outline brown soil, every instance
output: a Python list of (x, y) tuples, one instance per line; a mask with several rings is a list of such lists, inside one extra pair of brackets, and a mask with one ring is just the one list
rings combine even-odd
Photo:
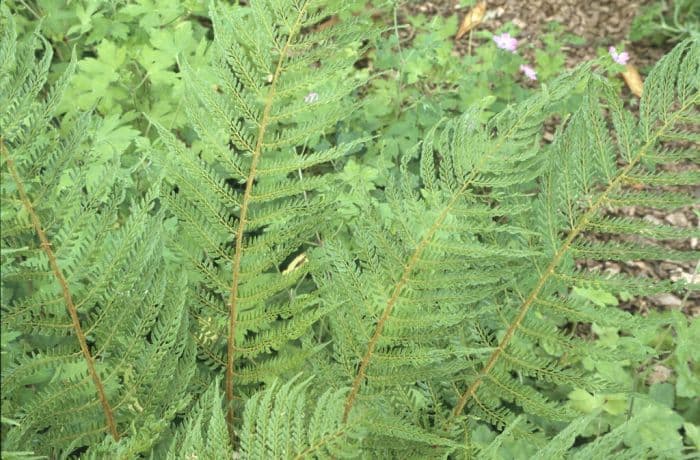
[[(596, 57), (596, 48), (625, 43), (632, 60), (638, 67), (643, 68), (656, 62), (668, 49), (651, 47), (644, 43), (638, 44), (627, 42), (628, 32), (634, 18), (641, 7), (650, 3), (651, 0), (492, 0), (487, 2), (487, 13), (483, 23), (479, 26), (480, 30), (495, 31), (510, 21), (520, 29), (518, 39), (531, 44), (536, 48), (542, 44), (539, 39), (553, 21), (564, 26), (567, 32), (585, 40), (585, 44), (578, 46), (567, 46), (563, 48), (568, 58), (567, 62), (570, 68), (583, 61)], [(433, 1), (410, 1), (405, 4), (403, 10), (405, 14), (419, 14), (448, 16), (457, 15), (460, 21), (471, 8), (471, 2), (461, 2), (457, 0), (435, 0)], [(456, 49), (461, 52), (466, 51), (466, 37), (456, 43)]]

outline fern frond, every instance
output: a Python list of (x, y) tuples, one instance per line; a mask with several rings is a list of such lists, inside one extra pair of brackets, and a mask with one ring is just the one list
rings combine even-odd
[[(211, 7), (215, 33), (214, 67), (217, 79), (214, 91), (185, 61), (181, 64), (189, 90), (185, 105), (201, 144), (191, 149), (162, 127), (157, 126), (168, 152), (160, 160), (176, 192), (163, 197), (170, 211), (179, 219), (182, 233), (171, 243), (189, 263), (199, 297), (208, 299), (192, 312), (198, 317), (214, 319), (226, 311), (227, 325), (215, 320), (216, 330), (209, 333), (216, 341), (198, 341), (211, 364), (225, 362), (225, 390), (228, 404), (227, 419), (233, 440), (235, 417), (234, 382), (250, 382), (256, 365), (279, 363), (274, 357), (289, 343), (301, 336), (311, 325), (330, 310), (316, 301), (304, 279), (308, 271), (303, 268), (285, 273), (284, 264), (304, 251), (312, 237), (322, 231), (329, 204), (319, 192), (330, 187), (330, 176), (318, 173), (357, 147), (361, 140), (323, 150), (306, 152), (309, 139), (317, 138), (347, 115), (353, 104), (346, 102), (363, 80), (352, 77), (352, 65), (361, 52), (359, 31), (351, 22), (315, 33), (316, 24), (333, 11), (321, 9), (322, 2), (306, 1), (279, 2), (260, 0), (245, 8)], [(306, 293), (302, 297), (293, 295), (298, 288)], [(239, 369), (246, 377), (238, 379)]]
[(191, 408), (188, 418), (174, 434), (173, 439), (168, 450), (166, 458), (171, 459), (229, 458), (233, 449), (229, 439), (218, 381), (215, 381), (200, 397), (195, 406)]
[[(639, 124), (635, 127), (627, 117), (620, 116), (620, 105), (616, 96), (605, 90), (607, 83), (596, 79), (591, 80), (586, 102), (572, 118), (558, 143), (542, 181), (540, 212), (537, 219), (545, 241), (551, 241), (545, 256), (533, 266), (532, 287), (522, 300), (498, 345), (469, 387), (461, 396), (455, 408), (455, 415), (459, 414), (487, 381), (492, 382), (492, 375), (502, 364), (503, 358), (513, 345), (520, 328), (532, 307), (538, 303), (557, 305), (564, 296), (561, 285), (555, 288), (557, 274), (566, 275), (572, 271), (571, 258), (588, 257), (601, 259), (672, 258), (687, 260), (697, 258), (688, 252), (663, 250), (638, 244), (597, 244), (581, 242), (580, 236), (584, 231), (595, 228), (601, 220), (599, 216), (612, 194), (618, 194), (632, 174), (637, 182), (643, 178), (638, 171), (649, 166), (646, 155), (657, 150), (656, 145), (670, 132), (678, 133), (679, 121), (690, 114), (697, 113), (698, 96), (699, 44), (691, 40), (680, 44), (658, 64), (649, 77)], [(608, 95), (604, 99), (612, 108), (613, 118), (617, 127), (618, 145), (626, 162), (622, 167), (615, 166), (616, 154), (604, 124), (598, 97), (600, 93)], [(629, 221), (627, 228), (619, 227), (622, 233), (629, 233)], [(684, 176), (678, 176), (679, 182), (685, 182)], [(647, 226), (642, 224), (637, 227), (643, 231)], [(649, 231), (644, 237), (655, 237)], [(627, 196), (634, 196), (634, 192), (629, 191)]]
[(292, 459), (313, 458), (350, 458), (358, 455), (357, 442), (361, 435), (349, 424), (342, 423), (343, 391), (328, 391), (319, 396), (314, 405), (307, 400), (310, 379), (300, 382), (294, 378), (283, 385), (275, 381), (267, 390), (255, 394), (246, 404), (243, 427), (241, 431), (241, 449), (245, 458), (288, 458)]
[[(63, 271), (58, 263), (55, 252), (33, 203), (28, 196), (25, 184), (15, 164), (14, 155), (8, 149), (14, 149), (16, 144), (22, 144), (21, 137), (16, 131), (21, 127), (9, 123), (8, 110), (21, 108), (28, 111), (36, 106), (34, 100), (46, 82), (51, 55), (51, 49), (46, 43), (46, 49), (41, 63), (35, 65), (24, 78), (14, 73), (16, 84), (22, 87), (23, 94), (16, 94), (17, 91), (10, 90), (6, 112), (1, 116), (3, 135), (0, 139), (0, 151), (4, 165), (16, 188), (19, 199), (36, 235), (39, 239), (41, 248), (45, 254), (51, 271), (60, 287), (67, 311), (90, 377), (93, 383), (104, 414), (105, 421), (110, 433), (115, 440), (119, 439), (112, 407), (108, 401), (102, 379), (97, 373), (93, 356), (88, 347), (84, 331), (79, 318), (74, 298)], [(19, 61), (29, 67), (33, 60), (26, 55)], [(49, 120), (35, 119), (34, 122), (41, 126), (46, 124)], [(23, 120), (28, 113), (21, 113), (17, 120)], [(14, 24), (9, 24), (9, 28), (14, 28)], [(11, 16), (5, 16), (9, 22)], [(50, 113), (51, 107), (46, 108)]]
[[(494, 224), (495, 216), (524, 212), (521, 195), (504, 193), (516, 184), (520, 186), (530, 183), (539, 173), (541, 160), (536, 157), (535, 143), (548, 109), (564, 98), (587, 77), (585, 68), (556, 82), (548, 92), (530, 100), (517, 109), (509, 109), (483, 127), (477, 120), (477, 114), (472, 111), (433, 130), (419, 149), (419, 168), (423, 187), (422, 198), (417, 201), (411, 180), (411, 154), (404, 156), (401, 175), (387, 189), (386, 193), (394, 220), (381, 229), (367, 221), (353, 234), (396, 235), (388, 245), (371, 236), (361, 241), (359, 260), (346, 253), (328, 253), (328, 263), (334, 270), (323, 283), (342, 293), (330, 302), (351, 299), (348, 307), (339, 307), (332, 322), (336, 333), (347, 337), (348, 343), (340, 343), (347, 369), (352, 369), (352, 385), (346, 403), (345, 416), (349, 415), (364, 384), (371, 386), (373, 380), (372, 363), (387, 350), (391, 350), (397, 366), (404, 366), (407, 372), (397, 372), (397, 376), (406, 375), (406, 381), (394, 378), (394, 384), (409, 383), (412, 377), (431, 374), (437, 380), (454, 378), (463, 367), (439, 351), (448, 347), (447, 337), (462, 337), (461, 326), (469, 319), (479, 319), (488, 299), (497, 299), (508, 285), (503, 278), (503, 266), (516, 271), (538, 252), (504, 243), (511, 234), (527, 235), (528, 229), (515, 224), (506, 229)], [(401, 320), (410, 317), (433, 325), (438, 334), (393, 335)], [(436, 356), (431, 362), (411, 360), (412, 354), (400, 358), (395, 352), (409, 347), (408, 342), (425, 354)], [(395, 248), (390, 258), (400, 262), (392, 265), (379, 250), (391, 245)], [(481, 194), (482, 187), (492, 188), (492, 194)]]
[[(682, 283), (579, 273), (575, 268), (576, 259), (636, 260), (641, 259), (695, 260), (695, 253), (663, 249), (656, 240), (692, 237), (696, 231), (657, 226), (633, 219), (612, 219), (604, 216), (608, 207), (635, 203), (681, 206), (688, 204), (688, 196), (672, 192), (648, 193), (643, 187), (692, 184), (696, 173), (655, 173), (656, 157), (669, 150), (662, 144), (672, 131), (692, 143), (692, 137), (685, 136), (684, 123), (697, 112), (696, 72), (688, 71), (688, 60), (697, 68), (697, 42), (689, 41), (678, 46), (650, 76), (651, 84), (671, 82), (677, 99), (652, 122), (643, 118), (638, 124), (624, 109), (609, 83), (586, 66), (544, 88), (541, 94), (508, 109), (483, 126), (474, 111), (438, 124), (415, 150), (402, 156), (400, 175), (388, 183), (382, 208), (364, 208), (365, 217), (351, 227), (352, 245), (325, 243), (321, 263), (328, 271), (316, 278), (326, 302), (337, 306), (326, 323), (333, 341), (327, 355), (339, 365), (332, 378), (343, 376), (350, 384), (343, 417), (366, 413), (377, 402), (419, 382), (450, 382), (456, 387), (467, 386), (456, 398), (452, 390), (440, 394), (440, 404), (451, 408), (451, 414), (421, 423), (450, 432), (468, 406), (468, 417), (478, 417), (502, 429), (523, 413), (549, 420), (568, 421), (576, 414), (558, 401), (545, 398), (540, 388), (587, 388), (591, 391), (629, 391), (575, 369), (582, 357), (645, 359), (652, 350), (633, 341), (614, 351), (593, 342), (567, 337), (562, 328), (568, 322), (607, 324), (623, 330), (640, 332), (644, 326), (630, 315), (582, 295), (594, 296), (595, 288), (634, 294), (684, 289)], [(583, 90), (582, 104), (566, 122), (551, 148), (540, 148), (538, 132), (549, 111), (577, 88)], [(598, 243), (582, 236), (594, 232), (625, 238), (623, 242)], [(416, 190), (416, 175), (420, 175), (420, 194)], [(390, 406), (387, 415), (402, 409)]]
[[(3, 431), (3, 448), (20, 449), (30, 446), (35, 452), (52, 456), (65, 455), (102, 441), (108, 434), (113, 443), (136, 432), (151, 433), (140, 437), (133, 455), (149, 451), (160, 433), (187, 402), (186, 389), (194, 364), (191, 343), (185, 340), (188, 322), (185, 314), (184, 279), (163, 264), (162, 239), (165, 233), (161, 215), (152, 208), (158, 193), (157, 184), (144, 197), (132, 203), (128, 217), (121, 215), (127, 204), (117, 174), (121, 166), (116, 162), (101, 172), (89, 169), (93, 163), (104, 162), (95, 146), (105, 121), (88, 114), (79, 116), (72, 127), (63, 119), (65, 136), (59, 136), (61, 120), (55, 119), (54, 109), (69, 75), (65, 74), (44, 98), (38, 98), (47, 80), (46, 52), (37, 64), (32, 43), (16, 47), (3, 42), (3, 49), (18, 49), (13, 65), (3, 66), (0, 81), (15, 84), (21, 91), (1, 93), (12, 100), (1, 109), (2, 200), (13, 205), (3, 208), (2, 221), (15, 229), (11, 234), (2, 233), (2, 328), (16, 332), (14, 348), (2, 359), (2, 410), (19, 422)], [(21, 104), (23, 109), (11, 115), (5, 110)], [(164, 373), (180, 373), (177, 380), (163, 378)]]

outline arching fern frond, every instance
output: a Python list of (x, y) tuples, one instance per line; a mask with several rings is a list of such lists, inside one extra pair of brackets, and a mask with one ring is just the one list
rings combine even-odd
[[(572, 288), (585, 288), (599, 282), (611, 288), (612, 284), (602, 275), (579, 275), (574, 268), (574, 260), (580, 256), (598, 259), (633, 260), (647, 257), (686, 260), (698, 257), (688, 252), (662, 250), (657, 247), (638, 243), (620, 244), (604, 244), (584, 239), (585, 232), (605, 229), (606, 233), (617, 236), (642, 234), (648, 240), (664, 238), (675, 230), (664, 228), (648, 230), (647, 223), (628, 220), (622, 225), (604, 215), (606, 206), (630, 204), (623, 197), (630, 197), (635, 202), (634, 190), (625, 190), (624, 185), (632, 180), (637, 185), (646, 177), (663, 177), (665, 184), (682, 184), (677, 175), (661, 172), (649, 176), (649, 172), (661, 167), (664, 160), (659, 144), (671, 134), (674, 139), (683, 138), (684, 121), (698, 116), (700, 60), (700, 46), (697, 41), (690, 40), (680, 44), (655, 67), (647, 80), (638, 123), (634, 124), (607, 82), (599, 78), (591, 79), (581, 107), (573, 116), (551, 152), (546, 158), (546, 166), (540, 184), (539, 198), (527, 225), (539, 232), (540, 236), (529, 241), (529, 248), (539, 250), (541, 255), (532, 259), (533, 264), (511, 299), (507, 315), (507, 327), (499, 339), (495, 348), (476, 375), (467, 378), (470, 383), (457, 402), (453, 413), (458, 416), (467, 406), (472, 407), (480, 396), (492, 392), (494, 376), (499, 374), (509, 350), (519, 348), (524, 337), (519, 330), (528, 316), (536, 314), (543, 321), (554, 312), (573, 319), (580, 310), (572, 300)], [(602, 107), (608, 109), (616, 138), (612, 139)], [(554, 311), (550, 308), (565, 304), (569, 306), (573, 315)], [(619, 157), (624, 162), (620, 167), (615, 163)], [(645, 280), (645, 284), (654, 285), (654, 280)], [(658, 192), (663, 202), (665, 192)], [(685, 140), (693, 145), (692, 137)]]
[[(339, 305), (329, 323), (332, 327), (334, 355), (352, 386), (346, 402), (345, 417), (349, 416), (359, 397), (371, 404), (376, 394), (390, 392), (392, 387), (427, 381), (437, 385), (471, 372), (491, 349), (493, 343), (472, 326), (494, 316), (493, 306), (522, 275), (523, 269), (537, 252), (521, 245), (533, 232), (516, 221), (515, 216), (527, 211), (526, 192), (542, 169), (537, 142), (542, 124), (553, 106), (565, 98), (588, 78), (589, 68), (584, 68), (555, 82), (549, 90), (499, 115), (485, 126), (480, 123), (478, 113), (471, 111), (434, 129), (417, 150), (403, 157), (401, 173), (386, 188), (389, 209), (367, 209), (368, 219), (362, 219), (352, 231), (356, 239), (354, 247), (327, 244), (325, 249), (328, 272), (319, 282), (325, 287), (326, 302)], [(416, 194), (414, 180), (416, 168), (420, 175), (422, 189)], [(440, 420), (445, 414), (435, 414)]]
[(304, 283), (309, 267), (303, 261), (291, 266), (293, 260), (306, 259), (305, 248), (322, 231), (329, 203), (318, 191), (330, 184), (330, 164), (350, 152), (359, 141), (307, 153), (307, 141), (321, 137), (355, 107), (349, 96), (364, 81), (351, 75), (361, 49), (359, 30), (350, 22), (334, 27), (319, 27), (320, 21), (334, 11), (320, 10), (321, 2), (303, 0), (282, 2), (258, 0), (246, 8), (214, 7), (211, 11), (215, 32), (214, 68), (216, 79), (210, 83), (182, 62), (190, 94), (184, 105), (198, 137), (191, 149), (163, 128), (159, 128), (168, 152), (161, 157), (168, 179), (177, 189), (163, 198), (180, 222), (181, 234), (172, 243), (189, 261), (199, 300), (192, 308), (202, 327), (196, 334), (202, 357), (214, 368), (225, 368), (225, 390), (229, 408), (227, 418), (232, 435), (234, 423), (234, 385), (256, 383), (258, 378), (251, 368), (269, 361), (267, 381), (284, 372), (291, 360), (273, 360), (283, 349), (289, 357), (294, 347), (288, 346), (328, 311)]
[[(4, 62), (0, 76), (0, 153), (2, 157), (2, 330), (13, 337), (6, 348), (3, 342), (2, 377), (2, 413), (17, 422), (3, 430), (3, 449), (30, 450), (43, 455), (68, 455), (110, 436), (113, 440), (155, 428), (135, 453), (148, 451), (161, 431), (187, 401), (185, 390), (192, 372), (194, 353), (188, 342), (183, 277), (162, 265), (164, 228), (161, 216), (152, 210), (158, 187), (132, 205), (127, 218), (118, 211), (126, 203), (118, 174), (120, 166), (116, 161), (98, 172), (90, 167), (103, 161), (96, 146), (103, 120), (84, 114), (71, 124), (54, 119), (54, 108), (75, 65), (75, 58), (57, 85), (42, 98), (52, 51), (38, 36), (17, 46), (10, 31), (3, 38), (2, 49), (14, 56)], [(12, 30), (11, 16), (2, 17), (4, 30)], [(38, 64), (34, 54), (38, 43), (44, 44)], [(179, 373), (178, 380), (163, 379), (163, 375)]]

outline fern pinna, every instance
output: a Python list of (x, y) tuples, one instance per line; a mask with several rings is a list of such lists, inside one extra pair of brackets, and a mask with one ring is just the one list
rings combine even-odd
[(168, 149), (161, 161), (176, 190), (165, 198), (168, 208), (177, 216), (182, 230), (172, 244), (190, 260), (193, 279), (198, 282), (192, 313), (199, 324), (195, 333), (202, 358), (213, 370), (224, 369), (228, 425), (233, 431), (235, 387), (267, 380), (299, 364), (311, 350), (302, 350), (292, 342), (328, 311), (303, 282), (309, 270), (304, 252), (322, 228), (329, 200), (317, 191), (329, 185), (330, 179), (321, 173), (327, 164), (347, 154), (355, 142), (309, 153), (302, 147), (335, 125), (354, 107), (348, 96), (362, 81), (350, 75), (359, 52), (359, 34), (352, 22), (326, 28), (321, 22), (333, 11), (320, 11), (316, 2), (304, 0), (291, 2), (254, 1), (249, 8), (214, 8), (211, 12), (216, 34), (213, 62), (217, 80), (209, 87), (183, 62), (183, 66), (192, 96), (184, 103), (198, 139), (190, 149), (161, 127), (161, 136)]
[[(124, 215), (125, 193), (118, 161), (96, 170), (94, 166), (105, 160), (99, 156), (103, 120), (87, 114), (56, 127), (52, 121), (61, 92), (75, 66), (74, 58), (65, 76), (41, 98), (53, 52), (47, 42), (37, 36), (18, 45), (12, 18), (3, 11), (4, 34), (0, 51), (0, 152), (2, 156), (2, 326), (3, 344), (2, 377), (3, 457), (14, 452), (34, 452), (53, 456), (67, 455), (103, 440), (107, 434), (115, 443), (126, 434), (125, 451), (135, 455), (149, 450), (159, 434), (189, 401), (185, 391), (194, 365), (195, 351), (188, 339), (183, 276), (162, 265), (164, 228), (161, 215), (151, 210), (159, 191), (155, 189), (138, 202), (131, 203), (128, 217)], [(163, 380), (163, 372), (181, 376), (177, 379)], [(43, 54), (37, 63), (34, 56), (38, 48)]]

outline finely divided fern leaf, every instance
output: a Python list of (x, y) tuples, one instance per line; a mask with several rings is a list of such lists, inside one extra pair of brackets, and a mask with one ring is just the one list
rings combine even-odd
[(167, 454), (167, 459), (219, 459), (230, 458), (232, 450), (226, 425), (218, 379), (200, 397), (196, 405), (190, 409), (188, 418), (174, 435)]
[[(1, 242), (3, 456), (122, 458), (500, 458), (516, 455), (544, 458), (680, 458), (684, 453), (680, 415), (621, 384), (609, 381), (605, 370), (644, 361), (658, 352), (643, 337), (663, 326), (675, 331), (676, 396), (693, 398), (700, 384), (693, 373), (698, 327), (678, 312), (655, 320), (618, 309), (618, 298), (696, 289), (695, 284), (583, 271), (580, 263), (592, 260), (698, 259), (693, 252), (665, 249), (659, 241), (697, 237), (699, 232), (609, 215), (611, 207), (632, 206), (673, 209), (693, 199), (675, 188), (697, 184), (700, 48), (698, 39), (683, 41), (655, 67), (647, 79), (638, 117), (633, 116), (593, 62), (562, 76), (525, 101), (507, 108), (486, 123), (476, 107), (455, 118), (441, 120), (416, 147), (401, 154), (385, 186), (355, 200), (365, 205), (346, 228), (334, 212), (335, 164), (362, 145), (363, 139), (337, 145), (342, 119), (357, 106), (353, 93), (363, 82), (353, 67), (369, 40), (350, 18), (338, 22), (321, 0), (256, 0), (245, 6), (211, 6), (215, 37), (210, 67), (195, 69), (182, 59), (177, 64), (188, 89), (182, 103), (192, 129), (172, 131), (154, 122), (159, 141), (136, 146), (155, 158), (161, 176), (142, 194), (126, 184), (119, 152), (107, 159), (99, 146), (101, 133), (114, 121), (90, 113), (60, 120), (54, 111), (76, 59), (52, 89), (45, 90), (52, 49), (37, 34), (18, 44), (12, 17), (2, 7), (0, 53)], [(565, 115), (552, 144), (541, 144), (541, 129), (573, 97), (580, 101), (575, 112)], [(635, 398), (630, 406), (603, 405), (604, 417), (574, 400), (576, 393), (599, 403), (608, 392)], [(649, 423), (658, 420), (666, 443), (657, 445)], [(578, 335), (579, 325), (591, 325), (590, 336)], [(669, 166), (690, 163), (683, 173)]]
[[(547, 160), (548, 164), (542, 177), (540, 196), (533, 222), (541, 232), (544, 241), (550, 241), (541, 257), (534, 259), (535, 265), (528, 271), (534, 275), (519, 286), (518, 294), (522, 301), (510, 313), (507, 327), (495, 349), (458, 400), (454, 413), (459, 415), (470, 402), (478, 404), (479, 394), (491, 391), (493, 377), (503, 365), (503, 358), (518, 342), (521, 326), (532, 309), (547, 315), (548, 309), (566, 300), (566, 291), (578, 285), (587, 285), (587, 279), (577, 279), (572, 259), (577, 256), (588, 256), (599, 259), (609, 258), (627, 260), (649, 256), (686, 260), (696, 257), (686, 252), (671, 252), (654, 248), (650, 250), (637, 243), (628, 245), (585, 242), (583, 233), (605, 224), (608, 220), (603, 214), (611, 196), (618, 196), (615, 205), (626, 205), (619, 197), (626, 180), (634, 173), (636, 184), (644, 178), (638, 172), (650, 168), (663, 161), (663, 155), (652, 161), (648, 156), (658, 151), (660, 142), (673, 132), (675, 138), (682, 137), (684, 119), (698, 116), (700, 60), (700, 46), (697, 41), (690, 40), (680, 44), (656, 66), (647, 81), (638, 124), (634, 125), (622, 112), (617, 96), (611, 93), (605, 81), (595, 78), (589, 82), (583, 105), (574, 115)], [(646, 227), (641, 221), (637, 227), (632, 220), (626, 226), (608, 227), (611, 234), (628, 235)], [(601, 100), (609, 109), (617, 139), (611, 139), (602, 111)], [(615, 165), (618, 154), (625, 161), (622, 166)], [(593, 281), (607, 282), (604, 276), (594, 276)], [(559, 275), (572, 276), (563, 284)], [(673, 183), (669, 174), (659, 173)], [(646, 232), (645, 237), (654, 238), (653, 234)]]
[(195, 333), (202, 357), (213, 367), (225, 370), (225, 390), (228, 406), (227, 419), (232, 435), (234, 423), (234, 384), (256, 383), (254, 367), (268, 362), (266, 380), (282, 373), (292, 361), (273, 359), (282, 351), (289, 356), (308, 352), (289, 345), (328, 311), (304, 282), (309, 264), (300, 263), (290, 269), (287, 265), (304, 253), (313, 237), (321, 232), (329, 202), (317, 192), (330, 184), (331, 176), (308, 171), (328, 171), (330, 162), (339, 159), (356, 146), (357, 142), (308, 153), (305, 145), (341, 120), (353, 106), (347, 98), (362, 81), (352, 77), (352, 65), (359, 55), (359, 33), (351, 21), (338, 27), (320, 28), (319, 23), (331, 11), (319, 10), (319, 2), (304, 0), (283, 3), (263, 0), (250, 3), (250, 8), (213, 7), (211, 14), (216, 34), (213, 56), (216, 86), (206, 85), (184, 61), (182, 65), (190, 95), (184, 105), (198, 137), (197, 148), (189, 148), (160, 126), (161, 138), (169, 151), (160, 160), (175, 191), (163, 197), (169, 209), (181, 222), (182, 233), (171, 243), (189, 263), (196, 288), (192, 314), (200, 321), (200, 330)]
[(527, 210), (525, 197), (512, 189), (517, 186), (527, 186), (542, 168), (542, 160), (536, 155), (539, 130), (549, 107), (566, 97), (578, 85), (586, 81), (589, 68), (585, 68), (556, 81), (548, 91), (498, 116), (486, 126), (481, 125), (475, 112), (471, 111), (435, 130), (424, 140), (419, 150), (419, 169), (423, 186), (419, 197), (414, 190), (412, 153), (404, 156), (401, 175), (387, 187), (386, 194), (392, 217), (384, 223), (369, 209), (370, 218), (352, 230), (357, 239), (358, 258), (339, 246), (327, 245), (329, 274), (321, 282), (328, 287), (328, 302), (350, 304), (338, 310), (330, 321), (338, 344), (337, 351), (351, 380), (351, 390), (346, 401), (345, 416), (349, 416), (363, 387), (370, 394), (373, 386), (387, 392), (385, 381), (394, 385), (409, 384), (417, 380), (448, 381), (470, 373), (490, 343), (470, 342), (467, 336), (478, 331), (465, 331), (465, 324), (477, 324), (485, 314), (493, 315), (492, 302), (496, 302), (513, 283), (508, 279), (523, 268), (537, 252), (509, 242), (509, 235), (518, 235), (516, 241), (526, 237), (530, 231), (522, 225), (497, 225), (502, 216), (514, 217)]
[[(560, 328), (563, 320), (611, 324), (629, 331), (641, 331), (642, 324), (627, 313), (591, 302), (571, 294), (577, 290), (601, 285), (616, 292), (630, 286), (630, 293), (662, 292), (682, 289), (683, 285), (582, 273), (574, 268), (578, 258), (633, 260), (653, 257), (692, 261), (696, 254), (659, 248), (652, 240), (695, 233), (660, 227), (659, 229), (629, 218), (624, 221), (604, 217), (605, 207), (641, 203), (652, 204), (688, 203), (673, 193), (656, 192), (651, 203), (646, 203), (648, 192), (639, 191), (639, 184), (681, 185), (694, 181), (694, 173), (677, 174), (660, 171), (664, 152), (670, 150), (662, 142), (683, 139), (695, 148), (693, 135), (687, 135), (689, 121), (697, 118), (698, 42), (687, 40), (661, 61), (649, 78), (640, 121), (638, 123), (623, 108), (608, 82), (585, 65), (521, 104), (509, 108), (483, 126), (474, 112), (440, 124), (415, 151), (403, 155), (401, 173), (385, 190), (388, 207), (365, 210), (367, 218), (354, 223), (352, 245), (326, 243), (323, 263), (328, 271), (318, 278), (326, 302), (338, 305), (328, 324), (334, 341), (327, 350), (341, 368), (331, 378), (346, 378), (350, 385), (343, 416), (347, 419), (356, 411), (364, 415), (377, 401), (393, 401), (407, 385), (424, 385), (435, 398), (434, 420), (415, 420), (418, 425), (448, 436), (459, 426), (464, 431), (476, 420), (504, 429), (520, 414), (569, 421), (576, 413), (558, 401), (550, 401), (539, 389), (544, 381), (568, 388), (583, 387), (591, 391), (622, 390), (573, 368), (580, 356), (598, 356), (603, 361), (616, 358), (600, 345), (570, 338)], [(551, 147), (539, 146), (539, 129), (548, 116), (548, 108), (581, 89), (582, 106), (567, 121)], [(604, 229), (608, 235), (629, 236), (641, 232), (648, 242), (597, 243), (584, 235)], [(637, 346), (624, 351), (635, 358), (644, 357), (650, 350)], [(387, 414), (403, 414), (408, 410), (401, 404), (384, 406)], [(662, 101), (655, 109), (649, 98), (659, 98)], [(561, 358), (549, 359), (543, 347)], [(415, 175), (420, 174), (420, 191), (416, 190)]]
[(358, 440), (361, 436), (355, 423), (345, 424), (342, 420), (343, 396), (344, 390), (331, 390), (317, 396), (314, 403), (310, 402), (308, 389), (313, 380), (309, 379), (299, 382), (294, 378), (284, 384), (275, 382), (266, 390), (255, 394), (246, 404), (243, 427), (240, 433), (243, 458), (309, 459), (314, 458), (349, 458), (356, 457), (358, 453)]
[[(2, 157), (2, 331), (13, 336), (2, 356), (2, 411), (17, 422), (3, 430), (3, 448), (64, 455), (96, 444), (108, 435), (114, 443), (126, 434), (147, 433), (133, 455), (149, 451), (160, 433), (189, 400), (185, 393), (194, 364), (191, 344), (187, 339), (185, 278), (162, 265), (164, 228), (161, 215), (152, 209), (158, 193), (157, 184), (148, 195), (131, 203), (128, 217), (118, 213), (126, 194), (115, 186), (119, 163), (111, 164), (99, 181), (88, 182), (90, 163), (104, 161), (94, 143), (104, 120), (86, 114), (63, 126), (66, 135), (60, 137), (53, 111), (67, 77), (60, 78), (58, 86), (44, 98), (39, 97), (46, 81), (51, 48), (46, 46), (39, 65), (34, 60), (35, 38), (16, 47), (11, 31), (3, 37), (2, 50), (18, 50), (0, 72), (0, 96), (4, 99), (0, 113), (0, 153)], [(179, 373), (177, 380), (162, 377)]]

